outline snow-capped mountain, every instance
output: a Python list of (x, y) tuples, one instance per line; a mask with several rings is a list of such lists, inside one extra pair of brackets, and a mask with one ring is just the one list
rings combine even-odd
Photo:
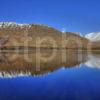
[(84, 36), (86, 37), (86, 38), (93, 42), (95, 42), (100, 41), (100, 32), (92, 32), (94, 33), (90, 33)]

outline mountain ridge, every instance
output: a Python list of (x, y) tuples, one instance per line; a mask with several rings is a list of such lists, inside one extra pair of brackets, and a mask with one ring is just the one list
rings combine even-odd
[[(57, 45), (57, 49), (58, 48), (62, 48), (62, 40), (65, 45), (64, 49), (65, 48), (74, 48), (72, 49), (78, 48), (78, 47), (80, 44), (77, 44), (81, 42), (81, 45), (80, 47), (82, 47), (86, 49), (87, 47), (87, 43), (89, 42), (88, 39), (85, 38), (80, 36), (73, 32), (62, 32), (50, 26), (39, 24), (19, 24), (15, 23), (1, 22), (0, 27), (1, 25), (0, 32), (0, 42), (1, 46), (0, 47), (2, 48), (6, 47), (8, 48), (13, 47), (17, 47), (17, 46), (21, 47), (25, 46), (25, 41), (29, 41), (28, 44), (29, 47), (31, 47), (35, 48), (37, 46), (36, 44), (37, 38), (40, 38), (41, 42), (44, 38), (46, 40), (43, 43), (42, 42), (40, 47), (43, 48), (56, 48), (56, 47)], [(66, 36), (62, 38), (63, 33)], [(54, 42), (56, 43), (55, 46), (53, 46)], [(66, 40), (68, 40), (68, 43), (66, 43)], [(48, 38), (49, 36), (49, 40)], [(51, 37), (51, 41), (50, 39)]]

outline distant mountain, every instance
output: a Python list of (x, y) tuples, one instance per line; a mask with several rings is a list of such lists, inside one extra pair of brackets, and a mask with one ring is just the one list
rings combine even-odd
[[(37, 42), (42, 41), (43, 41), (40, 46), (42, 48), (73, 48), (73, 49), (78, 48), (85, 48), (86, 50), (87, 46), (88, 41), (89, 43), (88, 39), (87, 39), (83, 37), (78, 35), (78, 34), (70, 32), (62, 32), (58, 30), (46, 25), (30, 24), (20, 24), (9, 22), (1, 22), (0, 25), (0, 44), (1, 48), (13, 48), (18, 47), (22, 48), (26, 46), (27, 40), (28, 42), (28, 46), (31, 48), (33, 48), (37, 47)], [(63, 47), (62, 44), (63, 44), (65, 46)], [(63, 40), (63, 43), (62, 42)]]
[(89, 39), (91, 43), (91, 48), (96, 50), (99, 49), (100, 49), (100, 32), (93, 32), (95, 33), (90, 33), (85, 36), (85, 38)]
[(93, 42), (97, 42), (100, 41), (100, 32), (92, 32), (94, 33), (90, 33), (85, 36), (86, 38)]

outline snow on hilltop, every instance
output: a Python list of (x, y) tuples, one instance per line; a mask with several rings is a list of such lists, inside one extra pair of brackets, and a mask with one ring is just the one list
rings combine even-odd
[(28, 25), (30, 24), (20, 24), (13, 22), (0, 22), (0, 26), (12, 26), (10, 25), (15, 26), (19, 26)]
[(19, 27), (30, 26), (29, 24), (20, 24), (13, 22), (0, 22), (0, 28), (6, 28), (10, 27), (8, 28)]
[(100, 41), (100, 32), (92, 32), (94, 33), (90, 33), (84, 36), (86, 37), (86, 38), (93, 42), (95, 42)]
[[(0, 22), (0, 29), (6, 29), (7, 28), (12, 29), (21, 28), (25, 28), (23, 27), (29, 28), (33, 25), (36, 25), (41, 26), (48, 29), (49, 28), (53, 28), (54, 30), (54, 28), (48, 25), (40, 24), (24, 24), (26, 23), (22, 24), (14, 22)], [(81, 33), (77, 32), (72, 32), (73, 33), (77, 35), (82, 36)], [(65, 28), (63, 28), (62, 33), (66, 32)], [(71, 35), (71, 31), (70, 33)]]
[[(17, 29), (29, 28), (33, 25), (36, 25), (41, 26), (47, 29), (50, 28), (54, 29), (54, 28), (48, 25), (40, 24), (24, 24), (26, 23), (22, 24), (14, 22), (0, 22), (0, 29), (4, 29), (8, 28), (9, 29), (14, 29), (19, 28)], [(82, 37), (81, 33), (77, 32), (72, 32), (72, 33)], [(67, 31), (64, 29), (63, 28), (62, 33), (65, 33)], [(55, 30), (56, 30), (56, 29), (55, 28)], [(71, 35), (71, 32), (70, 33)]]
[(17, 27), (22, 28), (26, 27), (30, 28), (32, 25), (36, 25), (43, 26), (49, 28), (51, 28), (51, 26), (40, 24), (24, 24), (26, 23), (22, 24), (14, 22), (0, 22), (0, 26), (1, 30), (3, 28), (16, 28)]

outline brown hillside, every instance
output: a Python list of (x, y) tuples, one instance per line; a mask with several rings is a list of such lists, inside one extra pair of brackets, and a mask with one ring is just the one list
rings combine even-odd
[[(8, 48), (21, 47), (25, 47), (27, 46), (32, 48), (36, 47), (49, 48), (81, 48), (86, 49), (87, 47), (88, 40), (74, 33), (68, 32), (63, 33), (51, 27), (50, 27), (43, 25), (34, 25), (33, 23), (33, 25), (13, 26), (12, 25), (6, 26), (4, 28), (3, 24), (1, 28), (0, 26), (0, 42), (1, 48), (5, 48), (4, 47)], [(43, 40), (44, 38), (44, 42)]]

